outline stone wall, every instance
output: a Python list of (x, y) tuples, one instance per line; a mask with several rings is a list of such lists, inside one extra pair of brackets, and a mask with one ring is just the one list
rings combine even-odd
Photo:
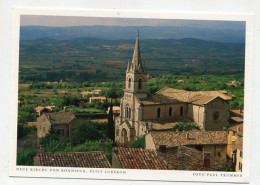
[(205, 130), (208, 131), (220, 131), (224, 129), (222, 128), (226, 128), (226, 130), (229, 123), (229, 103), (224, 100), (220, 98), (217, 98), (215, 99), (206, 105), (205, 106), (205, 114), (206, 112), (205, 119)]

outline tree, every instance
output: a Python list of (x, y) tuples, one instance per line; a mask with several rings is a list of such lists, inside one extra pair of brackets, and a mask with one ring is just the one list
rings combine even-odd
[(82, 119), (78, 119), (73, 123), (72, 127), (71, 142), (73, 146), (84, 143), (85, 141), (90, 140), (98, 140), (103, 138), (104, 140), (107, 136), (107, 134), (106, 132), (104, 136), (103, 132), (105, 130), (107, 130), (107, 126), (105, 123), (104, 125), (100, 123), (92, 122), (88, 120), (87, 121)]
[(108, 130), (107, 128), (108, 133), (107, 134), (108, 138), (114, 141), (115, 135), (115, 130), (113, 116), (113, 106), (110, 106), (110, 108), (108, 116)]
[(138, 137), (137, 140), (130, 144), (130, 148), (141, 148), (145, 149), (146, 145), (145, 142), (145, 136), (141, 136), (143, 137)]
[(180, 123), (176, 124), (173, 128), (174, 131), (178, 131), (176, 130), (181, 131), (185, 131), (194, 130), (192, 129), (200, 130), (200, 127), (199, 126), (192, 123)]

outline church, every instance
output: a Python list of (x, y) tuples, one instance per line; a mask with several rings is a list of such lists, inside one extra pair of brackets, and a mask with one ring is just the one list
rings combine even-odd
[(229, 122), (229, 101), (231, 100), (226, 91), (187, 91), (166, 87), (148, 96), (147, 89), (147, 82), (148, 74), (146, 70), (146, 67), (142, 60), (139, 42), (139, 34), (138, 32), (136, 39), (132, 62), (128, 62), (126, 73), (126, 79), (124, 91), (124, 94), (120, 101), (120, 115), (115, 120), (115, 140), (119, 145), (127, 146), (138, 138), (149, 133), (151, 131), (167, 131), (172, 130), (177, 123), (191, 123), (199, 126), (202, 131), (222, 131), (227, 129)]

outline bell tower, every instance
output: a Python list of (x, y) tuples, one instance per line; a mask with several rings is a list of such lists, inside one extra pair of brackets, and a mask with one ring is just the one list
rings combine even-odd
[(147, 74), (144, 63), (142, 62), (140, 49), (139, 40), (139, 31), (138, 31), (133, 55), (132, 62), (128, 62), (128, 64), (126, 72), (126, 85), (124, 90), (125, 94), (131, 93), (140, 98), (146, 98), (147, 96), (147, 91), (146, 87), (147, 79)]

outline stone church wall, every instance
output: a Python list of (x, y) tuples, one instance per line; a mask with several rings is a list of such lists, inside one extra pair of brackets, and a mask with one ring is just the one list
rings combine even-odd
[(205, 128), (206, 131), (212, 131), (223, 130), (224, 126), (226, 129), (229, 123), (229, 103), (220, 98), (217, 98), (215, 99), (206, 105), (205, 106), (206, 113)]
[[(160, 118), (178, 117), (180, 117), (180, 110), (182, 106), (183, 108), (183, 116), (186, 116), (187, 114), (187, 104), (183, 103), (184, 104), (163, 104), (159, 105), (155, 104), (156, 105), (150, 105), (144, 106), (143, 111), (143, 120), (156, 119), (158, 119), (157, 115), (157, 111), (159, 107), (160, 109)], [(172, 110), (172, 116), (169, 115), (169, 110), (171, 106)]]
[(205, 108), (201, 106), (189, 104), (188, 107), (188, 114), (189, 118), (191, 118), (195, 123), (199, 125), (202, 130), (204, 126), (204, 120), (205, 120), (204, 116)]

